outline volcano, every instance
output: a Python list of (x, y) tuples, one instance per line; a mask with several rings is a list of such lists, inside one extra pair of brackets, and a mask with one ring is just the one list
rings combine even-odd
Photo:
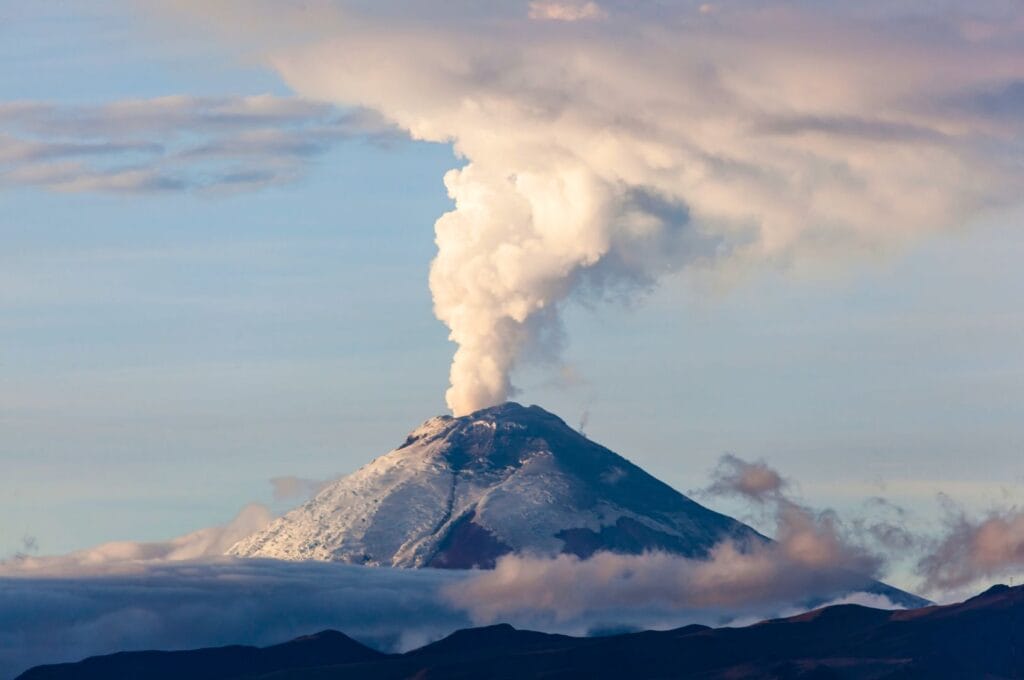
[(696, 503), (617, 454), (592, 441), (541, 407), (507, 403), (458, 418), (443, 416), (431, 418), (410, 434), (401, 446), (326, 487), (310, 501), (229, 549), (231, 555), (296, 560), (311, 559), (393, 567), (491, 568), (499, 556), (509, 553), (552, 555), (570, 553), (584, 558), (601, 550), (634, 554), (658, 550), (691, 557), (703, 557), (714, 544), (727, 539), (742, 547), (766, 539), (750, 527)]
[[(498, 558), (510, 553), (549, 556), (568, 553), (584, 558), (600, 551), (630, 554), (659, 551), (694, 558), (705, 557), (718, 542), (730, 541), (742, 551), (769, 539), (745, 524), (700, 505), (617, 454), (587, 438), (545, 409), (510, 402), (461, 417), (440, 416), (427, 420), (396, 449), (328, 485), (311, 500), (231, 547), (228, 555), (289, 560), (321, 560), (390, 567), (493, 568)], [(926, 601), (865, 577), (864, 590), (882, 594), (905, 606), (920, 606)]]

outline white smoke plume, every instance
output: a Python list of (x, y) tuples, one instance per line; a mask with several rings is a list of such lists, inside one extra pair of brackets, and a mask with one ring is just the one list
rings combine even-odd
[(725, 260), (732, 266), (887, 247), (919, 233), (961, 224), (983, 207), (1007, 198), (1020, 186), (1020, 173), (999, 150), (997, 140), (1011, 138), (1021, 121), (988, 114), (977, 96), (995, 96), (1024, 75), (1020, 53), (1006, 49), (1005, 31), (987, 40), (979, 25), (997, 31), (1008, 19), (977, 12), (972, 24), (953, 14), (920, 18), (848, 16), (833, 8), (768, 10), (749, 4), (708, 14), (684, 5), (655, 13), (621, 7), (604, 22), (547, 22), (544, 28), (469, 13), (447, 24), (411, 10), (408, 18), (379, 17), (326, 7), (308, 14), (318, 39), (307, 45), (271, 48), (267, 57), (290, 85), (305, 96), (374, 109), (418, 139), (451, 142), (468, 163), (444, 178), (456, 208), (436, 222), (438, 253), (429, 276), (436, 311), (457, 344), (447, 399), (456, 415), (500, 402), (512, 393), (511, 372), (527, 348), (558, 330), (560, 306), (581, 288), (654, 282), (663, 273), (692, 263)]
[(303, 97), (373, 110), (416, 139), (450, 143), (466, 163), (444, 177), (455, 208), (436, 221), (437, 254), (429, 275), (435, 310), (457, 345), (446, 400), (456, 416), (501, 402), (514, 392), (511, 374), (529, 350), (560, 336), (560, 310), (572, 297), (589, 291), (642, 290), (669, 272), (689, 266), (731, 274), (758, 266), (827, 266), (831, 258), (890, 250), (922, 234), (964, 225), (983, 210), (1019, 200), (1024, 168), (1017, 162), (1024, 119), (1019, 83), (1024, 80), (1024, 11), (1019, 4), (982, 0), (963, 10), (948, 3), (827, 3), (739, 1), (725, 4), (589, 2), (416, 3), (311, 2), (307, 3), (167, 1), (177, 9), (190, 11), (206, 26), (219, 24), (250, 53), (256, 51)]

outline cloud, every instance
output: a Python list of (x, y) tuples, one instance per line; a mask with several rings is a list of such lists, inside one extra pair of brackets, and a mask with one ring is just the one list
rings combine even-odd
[[(697, 493), (703, 496), (740, 498), (774, 522), (774, 534), (783, 552), (800, 561), (821, 566), (844, 566), (861, 573), (877, 575), (885, 565), (891, 548), (902, 538), (909, 540), (910, 534), (901, 527), (882, 520), (859, 516), (846, 523), (832, 509), (816, 510), (798, 502), (787, 491), (791, 483), (764, 460), (748, 461), (732, 454), (721, 455), (711, 474), (711, 484)], [(873, 510), (898, 508), (880, 499), (874, 499)], [(870, 549), (867, 543), (874, 543), (878, 549)]]
[(392, 133), (377, 117), (364, 111), (346, 110), (293, 97), (260, 96), (206, 97), (173, 96), (116, 102), (97, 106), (62, 106), (41, 102), (0, 102), (0, 186), (33, 186), (55, 191), (74, 192), (156, 193), (188, 190), (242, 190), (293, 181), (301, 177), (309, 158), (324, 153), (341, 140), (353, 137), (382, 138)]
[(607, 13), (596, 2), (559, 2), (547, 0), (532, 0), (529, 5), (528, 15), (530, 19), (539, 20), (562, 21), (573, 21), (603, 19), (607, 18)]
[(718, 464), (711, 474), (712, 484), (701, 493), (716, 496), (739, 496), (748, 501), (763, 503), (769, 500), (777, 500), (787, 483), (779, 473), (762, 461), (748, 462), (730, 453), (720, 457)]
[(947, 502), (946, 532), (928, 546), (928, 551), (917, 563), (918, 572), (925, 580), (923, 586), (929, 590), (947, 590), (959, 588), (972, 584), (983, 578), (1005, 577), (1024, 571), (1024, 512), (1016, 508), (995, 510), (980, 518), (972, 518), (960, 509)]
[(1024, 9), (998, 0), (973, 2), (970, 11), (932, 3), (789, 3), (769, 5), (754, 0), (722, 4), (608, 2), (608, 21), (579, 21), (604, 15), (605, 9), (587, 2), (533, 2), (526, 17), (512, 13), (522, 3), (497, 3), (486, 13), (457, 1), (438, 22), (433, 9), (409, 0), (374, 9), (362, 4), (209, 3), (167, 0), (196, 21), (216, 25), (247, 54), (257, 51), (300, 96), (374, 111), (413, 138), (451, 144), (466, 163), (444, 177), (455, 208), (435, 223), (438, 252), (429, 275), (435, 310), (456, 344), (447, 403), (457, 415), (500, 402), (513, 393), (512, 371), (529, 357), (557, 355), (561, 348), (561, 308), (576, 298), (639, 296), (668, 274), (684, 269), (729, 281), (762, 267), (830, 269), (838, 261), (890, 251), (936, 231), (961, 227), (987, 211), (1020, 201), (1024, 173), (1019, 157), (1024, 116), (1017, 115), (1019, 82), (1024, 82)]
[(333, 480), (316, 480), (291, 476), (281, 476), (270, 479), (273, 490), (273, 497), (275, 501), (288, 501), (305, 500), (315, 495)]
[(95, 547), (58, 556), (34, 556), (24, 552), (9, 560), (0, 561), (0, 576), (33, 575), (59, 576), (80, 574), (84, 571), (95, 573), (141, 568), (150, 563), (163, 563), (223, 556), (230, 547), (240, 540), (264, 528), (273, 519), (270, 511), (264, 505), (250, 504), (243, 508), (234, 519), (222, 526), (201, 529), (183, 536), (160, 542), (142, 542), (122, 541), (105, 543)]
[(863, 573), (879, 574), (885, 566), (898, 561), (910, 561), (921, 580), (918, 589), (946, 600), (958, 597), (984, 579), (1005, 578), (1024, 569), (1024, 512), (1015, 507), (994, 509), (981, 518), (972, 517), (947, 497), (938, 496), (946, 512), (943, 526), (939, 534), (920, 528), (912, 530), (910, 512), (879, 496), (868, 499), (865, 513), (843, 522), (833, 510), (816, 511), (802, 505), (783, 493), (788, 483), (778, 472), (763, 461), (750, 462), (729, 454), (721, 457), (712, 474), (712, 484), (700, 493), (715, 496), (737, 496), (774, 515), (776, 537), (783, 552), (801, 562), (828, 565), (844, 564)]
[(555, 557), (506, 556), (500, 559), (493, 571), (480, 572), (467, 582), (450, 586), (446, 592), (450, 602), (469, 611), (477, 623), (524, 619), (533, 625), (567, 621), (584, 616), (595, 619), (636, 619), (638, 614), (649, 617), (654, 611), (667, 618), (670, 613), (701, 619), (734, 617), (739, 610), (766, 615), (800, 603), (820, 603), (869, 587), (870, 578), (835, 558), (839, 556), (809, 549), (809, 544), (769, 544), (742, 551), (730, 542), (717, 545), (706, 559), (693, 559), (662, 553), (635, 555), (600, 553), (584, 560), (568, 554)]

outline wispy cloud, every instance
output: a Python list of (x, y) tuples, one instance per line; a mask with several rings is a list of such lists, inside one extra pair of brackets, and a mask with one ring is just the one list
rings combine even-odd
[(609, 16), (606, 11), (593, 1), (577, 2), (546, 0), (532, 0), (529, 5), (528, 15), (530, 19), (538, 20), (561, 21), (574, 21), (605, 19)]
[(275, 501), (303, 501), (315, 495), (328, 484), (331, 480), (317, 480), (292, 476), (281, 476), (270, 479), (273, 491), (273, 497)]
[(174, 96), (117, 102), (95, 106), (72, 106), (38, 102), (0, 102), (0, 186), (33, 186), (55, 191), (82, 192), (154, 193), (187, 190), (244, 190), (293, 181), (302, 176), (310, 159), (351, 137), (382, 138), (392, 133), (379, 118), (362, 110), (346, 110), (297, 98), (260, 95), (232, 97), (204, 97)]

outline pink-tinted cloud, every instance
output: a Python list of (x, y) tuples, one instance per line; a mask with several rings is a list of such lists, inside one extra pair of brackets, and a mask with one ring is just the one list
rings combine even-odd
[(918, 571), (925, 580), (924, 585), (928, 590), (939, 591), (959, 588), (984, 579), (1003, 578), (1024, 572), (1024, 511), (1015, 508), (993, 511), (980, 518), (971, 518), (963, 510), (948, 507), (946, 532), (929, 546), (928, 553), (918, 561)]
[(702, 492), (714, 496), (738, 496), (748, 501), (762, 503), (779, 499), (788, 482), (776, 470), (763, 461), (746, 461), (732, 454), (725, 454), (720, 458), (716, 468), (711, 472), (712, 484)]
[(481, 572), (468, 582), (448, 589), (449, 600), (471, 611), (478, 622), (490, 622), (508, 617), (547, 614), (557, 621), (588, 614), (657, 608), (675, 612), (746, 607), (756, 611), (797, 602), (824, 601), (870, 587), (873, 578), (879, 576), (886, 560), (857, 541), (856, 533), (830, 511), (814, 511), (784, 496), (785, 479), (764, 461), (751, 463), (729, 454), (722, 457), (713, 474), (712, 492), (724, 495), (738, 495), (768, 510), (774, 521), (774, 541), (740, 547), (729, 541), (720, 542), (705, 558), (690, 558), (662, 553), (635, 555), (600, 553), (583, 560), (567, 554), (556, 557), (505, 556), (492, 572)]

